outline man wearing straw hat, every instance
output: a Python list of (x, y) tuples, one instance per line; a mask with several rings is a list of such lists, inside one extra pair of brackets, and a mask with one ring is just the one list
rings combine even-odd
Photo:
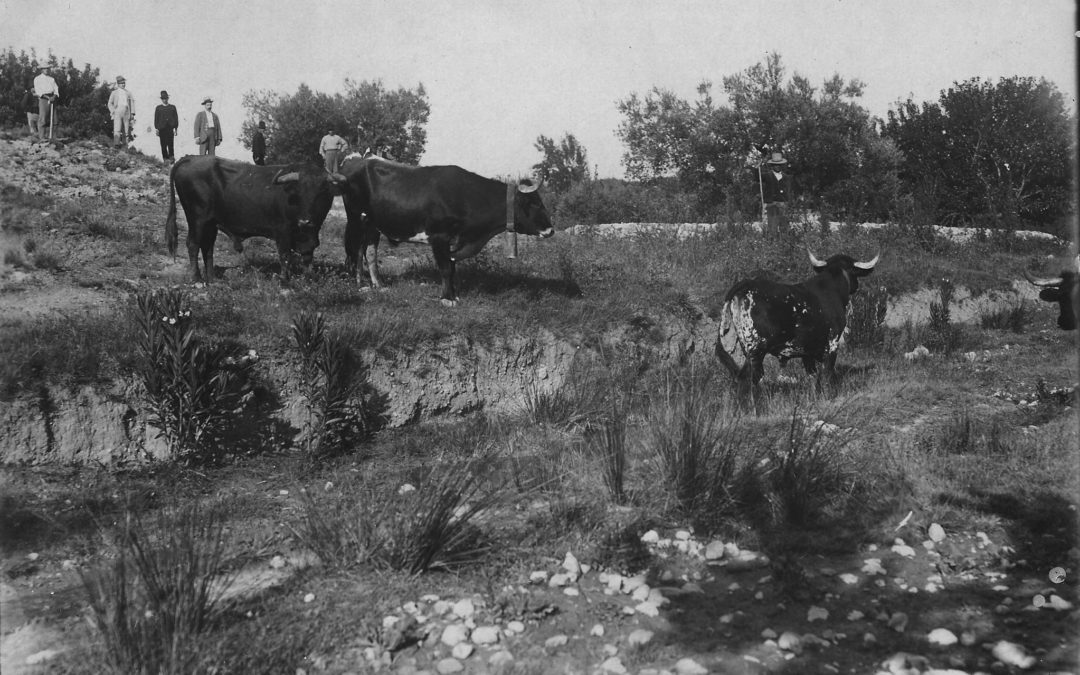
[(119, 75), (116, 79), (116, 89), (111, 93), (108, 103), (108, 109), (113, 122), (113, 147), (120, 145), (123, 149), (127, 148), (128, 139), (131, 133), (134, 114), (134, 99), (130, 92), (126, 90), (126, 79)]
[(787, 231), (787, 203), (791, 196), (791, 177), (784, 172), (787, 162), (780, 151), (773, 151), (764, 166), (759, 168), (760, 185), (765, 214), (764, 233), (770, 236), (776, 236)]
[(50, 74), (51, 66), (46, 64), (39, 67), (40, 74), (34, 78), (33, 88), (38, 98), (39, 110), (38, 131), (41, 139), (45, 140), (45, 127), (48, 122), (50, 137), (52, 134), (52, 127), (54, 122), (53, 113), (54, 104), (60, 93), (56, 82)]
[(220, 121), (217, 114), (212, 112), (213, 98), (205, 97), (202, 102), (204, 110), (197, 113), (194, 124), (195, 141), (199, 146), (199, 155), (216, 155), (216, 146), (222, 142), (223, 136), (221, 130)]

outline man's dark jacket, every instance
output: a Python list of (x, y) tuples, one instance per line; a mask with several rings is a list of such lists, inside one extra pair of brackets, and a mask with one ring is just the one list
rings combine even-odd
[(265, 162), (266, 154), (266, 145), (265, 138), (262, 132), (256, 131), (252, 138), (252, 151), (253, 159), (256, 164), (261, 164)]
[(787, 202), (792, 198), (792, 191), (791, 178), (787, 173), (783, 173), (778, 181), (771, 166), (767, 165), (761, 168), (761, 175), (764, 203)]
[(178, 127), (178, 115), (176, 107), (171, 104), (161, 104), (156, 107), (155, 112), (154, 127), (160, 132), (168, 130), (171, 135)]

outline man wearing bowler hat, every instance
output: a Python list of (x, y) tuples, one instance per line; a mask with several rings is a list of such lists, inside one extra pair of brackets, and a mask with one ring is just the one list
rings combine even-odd
[(154, 126), (159, 139), (163, 160), (167, 163), (174, 161), (174, 140), (175, 134), (178, 129), (178, 115), (176, 107), (169, 103), (169, 96), (167, 91), (163, 90), (160, 93), (161, 104), (155, 108)]
[(780, 151), (773, 151), (765, 165), (758, 170), (761, 183), (762, 201), (764, 205), (765, 215), (764, 231), (767, 235), (776, 236), (787, 230), (787, 203), (792, 195), (791, 177), (785, 172), (787, 162)]
[(199, 155), (216, 155), (216, 146), (221, 144), (223, 138), (219, 119), (216, 113), (212, 113), (213, 99), (207, 96), (202, 102), (204, 109), (196, 115), (194, 126), (195, 141), (199, 146)]

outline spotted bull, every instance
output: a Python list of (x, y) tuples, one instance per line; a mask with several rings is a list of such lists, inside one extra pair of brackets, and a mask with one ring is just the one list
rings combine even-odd
[(201, 250), (208, 282), (212, 278), (214, 269), (213, 255), (218, 229), (230, 237), (237, 252), (242, 251), (243, 239), (256, 236), (273, 239), (277, 246), (283, 277), (289, 277), (289, 256), (298, 253), (303, 263), (309, 265), (319, 241), (319, 231), (331, 207), (337, 182), (342, 179), (340, 175), (329, 175), (319, 166), (293, 165), (260, 166), (208, 156), (185, 156), (174, 164), (170, 173), (170, 204), (166, 224), (166, 240), (170, 254), (175, 254), (177, 247), (176, 202), (178, 196), (187, 220), (187, 247), (192, 277), (197, 281), (201, 279), (197, 255)]
[(1038, 296), (1044, 301), (1058, 303), (1059, 309), (1058, 326), (1064, 330), (1077, 330), (1077, 317), (1080, 312), (1080, 254), (1075, 261), (1075, 270), (1063, 270), (1059, 276), (1051, 278), (1043, 278), (1035, 277), (1025, 272), (1025, 275), (1031, 283), (1042, 288)]
[(835, 255), (823, 262), (808, 251), (815, 276), (798, 284), (787, 284), (760, 278), (738, 281), (726, 294), (722, 308), (716, 354), (735, 379), (740, 396), (747, 397), (763, 376), (763, 362), (766, 355), (773, 355), (783, 363), (790, 359), (800, 358), (807, 373), (816, 373), (818, 364), (822, 364), (831, 381), (835, 376), (836, 353), (844, 340), (849, 299), (858, 290), (858, 278), (871, 274), (880, 256), (866, 262), (858, 262), (846, 255)]
[(533, 182), (525, 179), (516, 185), (482, 177), (456, 166), (413, 167), (376, 157), (355, 157), (346, 161), (341, 170), (345, 178), (342, 194), (348, 219), (345, 238), (346, 267), (360, 279), (360, 265), (366, 258), (372, 287), (380, 287), (377, 258), (377, 248), (380, 232), (392, 243), (429, 243), (442, 279), (442, 304), (452, 306), (458, 302), (453, 282), (456, 262), (477, 255), (491, 238), (504, 231), (547, 237), (555, 234), (548, 213)]

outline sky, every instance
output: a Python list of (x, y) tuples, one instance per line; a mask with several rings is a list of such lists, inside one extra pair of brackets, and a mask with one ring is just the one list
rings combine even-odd
[(344, 80), (381, 80), (387, 88), (425, 88), (431, 109), (423, 164), (456, 164), (486, 176), (522, 175), (543, 158), (533, 145), (540, 134), (558, 140), (568, 133), (576, 137), (601, 177), (624, 177), (617, 102), (657, 87), (694, 101), (699, 83), (713, 81), (715, 98), (722, 99), (721, 80), (779, 53), (789, 73), (798, 72), (817, 86), (834, 74), (866, 83), (862, 105), (880, 118), (900, 100), (933, 101), (954, 82), (1016, 75), (1043, 77), (1055, 83), (1075, 113), (1077, 102), (1077, 25), (1074, 0), (771, 0), (766, 3), (741, 0), (550, 0), (529, 4), (500, 0), (184, 0), (0, 0), (0, 46), (49, 53), (98, 67), (105, 81), (122, 74), (136, 99), (136, 148), (159, 155), (157, 140), (147, 128), (163, 88), (181, 113), (177, 155), (196, 152), (191, 126), (205, 96), (213, 97), (225, 136), (218, 156), (250, 160), (238, 137), (246, 113), (241, 104), (243, 94), (254, 89), (293, 93), (302, 82), (323, 93), (343, 91)]

